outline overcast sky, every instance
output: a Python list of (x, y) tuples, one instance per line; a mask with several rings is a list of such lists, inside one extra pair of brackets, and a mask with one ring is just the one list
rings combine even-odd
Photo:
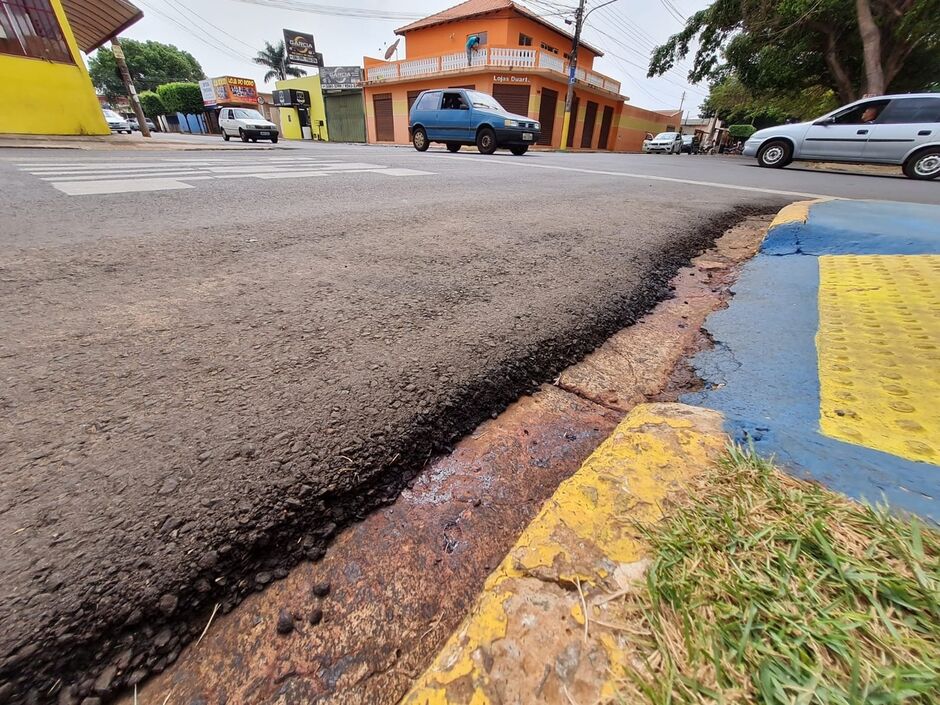
[[(272, 43), (282, 38), (283, 28), (312, 33), (327, 65), (361, 65), (363, 55), (380, 56), (395, 38), (394, 29), (409, 23), (407, 18), (383, 19), (376, 17), (334, 16), (313, 11), (315, 7), (378, 14), (408, 15), (421, 18), (456, 4), (453, 0), (398, 0), (394, 3), (377, 0), (328, 0), (319, 3), (312, 0), (131, 0), (144, 11), (144, 18), (121, 35), (143, 41), (149, 39), (172, 44), (193, 54), (209, 77), (227, 75), (254, 78), (260, 87), (266, 70), (250, 61), (266, 40)], [(707, 93), (706, 85), (691, 86), (685, 81), (686, 69), (677, 69), (661, 79), (645, 78), (650, 48), (680, 29), (682, 18), (708, 5), (708, 0), (620, 0), (589, 15), (584, 33), (585, 41), (606, 53), (595, 62), (595, 70), (622, 81), (622, 93), (638, 106), (650, 108), (678, 107), (684, 89), (686, 93), (684, 108), (697, 118), (697, 107)], [(526, 4), (537, 13), (559, 22), (566, 8), (574, 8), (576, 0), (529, 0)], [(310, 7), (311, 11), (298, 11), (270, 6)], [(588, 0), (587, 8), (601, 4), (604, 0)], [(406, 46), (398, 58), (406, 58)]]

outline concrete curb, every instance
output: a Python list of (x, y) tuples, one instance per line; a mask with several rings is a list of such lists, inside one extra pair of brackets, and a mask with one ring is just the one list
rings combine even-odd
[(690, 478), (706, 469), (728, 444), (719, 412), (670, 403), (638, 405), (570, 479), (561, 484), (487, 581), (471, 612), (402, 701), (403, 705), (481, 704), (502, 702), (563, 704), (594, 701), (615, 694), (613, 680), (626, 662), (626, 634), (605, 627), (606, 595), (626, 590), (646, 571), (645, 548), (631, 521), (652, 522), (661, 518), (669, 496)]

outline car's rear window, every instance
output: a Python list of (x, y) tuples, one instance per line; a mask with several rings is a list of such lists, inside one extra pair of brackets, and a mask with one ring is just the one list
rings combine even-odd
[(422, 95), (415, 106), (415, 110), (438, 110), (441, 93), (442, 92), (436, 91), (434, 92), (426, 93)]

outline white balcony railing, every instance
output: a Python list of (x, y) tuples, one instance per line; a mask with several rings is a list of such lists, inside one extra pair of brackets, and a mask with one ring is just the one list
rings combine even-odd
[(536, 54), (535, 50), (504, 48), (493, 48), (489, 50), (490, 58), (490, 64), (497, 66), (520, 67), (535, 67), (535, 62)]
[(440, 62), (439, 57), (425, 58), (405, 61), (401, 63), (399, 72), (401, 77), (411, 77), (436, 73), (440, 71)]
[[(431, 57), (393, 62), (371, 67), (366, 70), (367, 82), (377, 82), (411, 78), (468, 69), (467, 52), (456, 52), (437, 57)], [(567, 75), (567, 64), (559, 57), (546, 52), (527, 49), (503, 48), (482, 48), (473, 53), (471, 67), (540, 68)], [(599, 74), (579, 68), (575, 71), (577, 80), (599, 88), (619, 94), (621, 83)]]
[(538, 64), (540, 68), (543, 68), (561, 73), (566, 73), (565, 68), (565, 63), (561, 58), (545, 52), (539, 52)]
[(367, 77), (369, 81), (374, 81), (393, 80), (399, 77), (398, 70), (399, 65), (396, 63), (383, 66), (370, 67), (367, 71)]

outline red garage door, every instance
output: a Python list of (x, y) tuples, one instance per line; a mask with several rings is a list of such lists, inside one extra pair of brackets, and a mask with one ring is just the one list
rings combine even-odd
[(394, 142), (394, 124), (392, 102), (392, 93), (385, 93), (373, 95), (374, 116), (376, 135), (376, 140), (380, 142)]
[(526, 85), (518, 85), (496, 84), (493, 87), (493, 96), (509, 112), (524, 116), (528, 116), (528, 112), (530, 91), (530, 86)]

